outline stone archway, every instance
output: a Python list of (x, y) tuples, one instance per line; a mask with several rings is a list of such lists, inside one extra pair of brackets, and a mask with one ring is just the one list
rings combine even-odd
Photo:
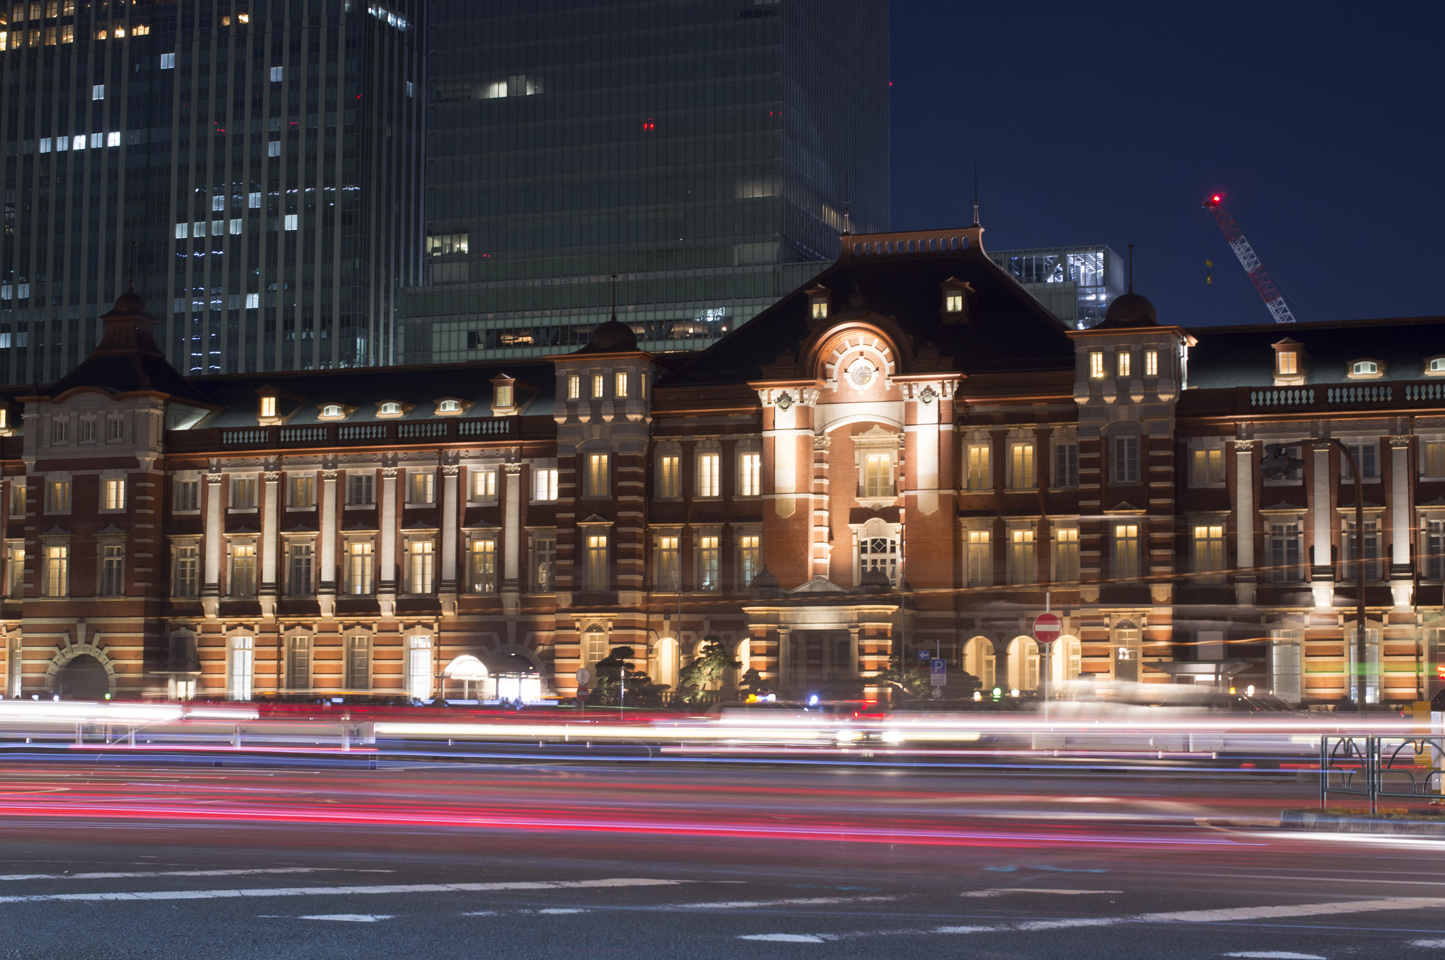
[(63, 699), (82, 699), (99, 700), (116, 693), (116, 683), (113, 663), (105, 652), (92, 644), (86, 643), (65, 647), (53, 657), (47, 671), (47, 690)]

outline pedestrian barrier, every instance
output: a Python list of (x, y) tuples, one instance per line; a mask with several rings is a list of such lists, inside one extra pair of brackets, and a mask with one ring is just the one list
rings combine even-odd
[(1445, 734), (1434, 733), (1415, 736), (1322, 736), (1320, 748), (1320, 808), (1325, 810), (1330, 794), (1367, 797), (1371, 815), (1376, 814), (1380, 799), (1416, 800), (1445, 799)]

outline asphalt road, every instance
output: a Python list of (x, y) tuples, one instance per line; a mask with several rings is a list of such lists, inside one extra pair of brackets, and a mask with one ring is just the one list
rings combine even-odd
[(367, 958), (936, 958), (1445, 957), (1445, 843), (1284, 833), (1272, 825), (1282, 807), (1311, 805), (1313, 786), (1294, 777), (1254, 773), (1048, 774), (702, 765), (506, 764), (351, 770), (210, 770), (9, 763), (0, 777), (0, 958), (248, 957)]

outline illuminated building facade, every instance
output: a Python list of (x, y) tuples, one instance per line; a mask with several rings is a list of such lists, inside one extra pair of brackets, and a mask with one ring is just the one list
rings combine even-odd
[(429, 284), (405, 295), (406, 363), (536, 358), (586, 343), (591, 330), (609, 317), (614, 273), (619, 315), (654, 353), (701, 348), (813, 277), (836, 256), (849, 198), (854, 231), (886, 230), (889, 205), (888, 4), (879, 0), (558, 0), (536, 3), (433, 0), (430, 13), (426, 242)]
[[(1147, 299), (1124, 293), (1096, 327), (1069, 330), (989, 258), (973, 229), (847, 236), (833, 266), (703, 353), (666, 356), (642, 350), (630, 325), (608, 320), (579, 348), (528, 362), (186, 378), (164, 362), (138, 298), (126, 295), (105, 318), (106, 338), (70, 376), (48, 386), (3, 390), (3, 626), (7, 695), (81, 690), (86, 669), (102, 692), (247, 697), (269, 690), (358, 689), (431, 696), (465, 658), (520, 657), (559, 696), (575, 692), (577, 670), (629, 645), (656, 680), (669, 685), (706, 638), (715, 637), (781, 694), (874, 694), (891, 655), (926, 649), (993, 686), (1034, 690), (1044, 669), (1028, 625), (1048, 605), (1064, 622), (1051, 662), (1056, 679), (1225, 682), (1305, 703), (1338, 702), (1362, 667), (1372, 701), (1409, 702), (1438, 690), (1445, 541), (1445, 318), (1187, 330), (1160, 322)], [(1364, 487), (1368, 664), (1353, 664), (1353, 487), (1324, 438), (1338, 438), (1357, 453)], [(1265, 480), (1258, 466), (1270, 445), (1296, 449), (1293, 471)]]
[(112, 4), (68, 0), (7, 1), (0, 4), (0, 127), (3, 136), (4, 229), (0, 239), (0, 381), (51, 382), (76, 366), (98, 337), (94, 321), (133, 272), (136, 287), (152, 292), (159, 345), (176, 368), (191, 375), (392, 364), (397, 289), (421, 276), (422, 31), (420, 0), (143, 0)]

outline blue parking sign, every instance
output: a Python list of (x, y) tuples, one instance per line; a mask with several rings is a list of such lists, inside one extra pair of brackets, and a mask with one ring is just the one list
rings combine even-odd
[(946, 660), (939, 658), (933, 658), (930, 664), (930, 676), (931, 684), (935, 686), (942, 686), (946, 684)]

